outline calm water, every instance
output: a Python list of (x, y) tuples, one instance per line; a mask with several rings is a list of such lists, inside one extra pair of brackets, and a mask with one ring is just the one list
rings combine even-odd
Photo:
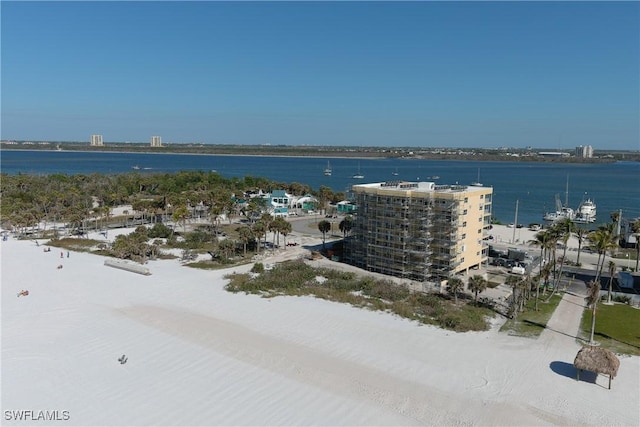
[[(622, 209), (623, 216), (631, 218), (640, 217), (640, 162), (619, 162), (611, 164), (559, 164), (531, 162), (483, 162), (448, 160), (305, 158), (250, 156), (192, 155), (125, 153), (111, 153), (1, 150), (0, 155), (0, 171), (9, 174), (78, 174), (131, 172), (134, 165), (139, 167), (138, 173), (173, 172), (185, 170), (214, 170), (228, 178), (250, 175), (287, 183), (294, 182), (306, 184), (317, 190), (322, 184), (336, 191), (347, 191), (354, 183), (375, 182), (398, 179), (427, 181), (434, 176), (440, 177), (435, 181), (444, 184), (468, 184), (479, 179), (483, 184), (494, 188), (493, 215), (503, 222), (514, 222), (516, 201), (518, 201), (518, 223), (541, 223), (544, 211), (555, 209), (555, 194), (564, 202), (567, 178), (569, 182), (569, 205), (575, 209), (587, 195), (596, 202), (598, 211), (597, 224), (609, 221), (609, 213)], [(329, 160), (334, 173), (329, 177), (322, 175)], [(359, 170), (366, 177), (360, 181), (350, 178)]]

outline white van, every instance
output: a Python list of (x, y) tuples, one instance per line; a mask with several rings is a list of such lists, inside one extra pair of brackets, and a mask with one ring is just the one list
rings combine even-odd
[(526, 271), (524, 267), (519, 266), (516, 266), (512, 267), (511, 273), (521, 275), (525, 275)]

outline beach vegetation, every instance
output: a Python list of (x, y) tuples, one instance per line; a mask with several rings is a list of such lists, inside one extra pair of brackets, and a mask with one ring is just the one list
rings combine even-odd
[(508, 319), (502, 326), (500, 331), (510, 335), (533, 338), (538, 337), (546, 327), (547, 324), (562, 298), (562, 295), (552, 295), (548, 300), (538, 304), (538, 310), (535, 309), (536, 302), (530, 299), (524, 303), (524, 311), (516, 317)]
[(447, 285), (447, 291), (451, 293), (454, 297), (454, 301), (456, 305), (458, 301), (458, 295), (464, 288), (464, 284), (462, 280), (458, 277), (454, 276), (450, 278), (449, 279)]
[(251, 269), (251, 272), (254, 273), (260, 274), (260, 273), (264, 272), (264, 264), (260, 262), (256, 262)]
[(318, 268), (307, 265), (304, 261), (296, 260), (281, 263), (259, 274), (236, 274), (228, 275), (229, 282), (225, 288), (231, 292), (243, 292), (269, 298), (286, 295), (291, 296), (311, 295), (326, 300), (346, 303), (369, 310), (386, 311), (407, 319), (460, 332), (475, 330), (488, 330), (487, 319), (495, 313), (488, 307), (481, 304), (466, 303), (457, 305), (448, 296), (435, 293), (428, 294), (413, 292), (406, 287), (388, 280), (375, 279), (371, 276), (359, 276), (352, 272), (346, 272), (325, 268)]
[(58, 238), (52, 239), (46, 244), (49, 246), (56, 247), (79, 252), (92, 252), (93, 249), (103, 243), (99, 241), (91, 239), (82, 239), (66, 237), (67, 238)]

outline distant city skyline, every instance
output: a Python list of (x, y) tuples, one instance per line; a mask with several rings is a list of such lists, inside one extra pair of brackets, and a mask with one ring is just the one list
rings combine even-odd
[(84, 141), (101, 134), (105, 142), (148, 142), (151, 135), (162, 135), (163, 143), (308, 145), (495, 148), (500, 147), (528, 147), (567, 150), (589, 145), (597, 149), (640, 150), (640, 2), (111, 2), (1, 2), (2, 72), (1, 136), (2, 140)]

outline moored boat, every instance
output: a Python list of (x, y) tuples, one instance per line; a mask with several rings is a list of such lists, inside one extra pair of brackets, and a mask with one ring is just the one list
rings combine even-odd
[(331, 176), (332, 174), (332, 170), (329, 162), (327, 162), (327, 166), (324, 170), (324, 175), (327, 176)]
[(476, 181), (471, 183), (470, 185), (473, 186), (481, 187), (483, 186), (481, 182), (480, 181), (480, 170), (478, 167), (478, 177)]
[(364, 179), (364, 175), (360, 172), (360, 164), (358, 164), (358, 172), (351, 177), (354, 179)]
[(574, 222), (583, 223), (592, 223), (596, 221), (597, 208), (595, 203), (592, 199), (588, 198), (581, 203), (574, 218)]
[(548, 212), (544, 214), (543, 218), (545, 221), (549, 221), (554, 222), (561, 221), (565, 219), (574, 220), (576, 215), (574, 210), (566, 205), (562, 205), (558, 195), (556, 195), (556, 210), (553, 212)]

